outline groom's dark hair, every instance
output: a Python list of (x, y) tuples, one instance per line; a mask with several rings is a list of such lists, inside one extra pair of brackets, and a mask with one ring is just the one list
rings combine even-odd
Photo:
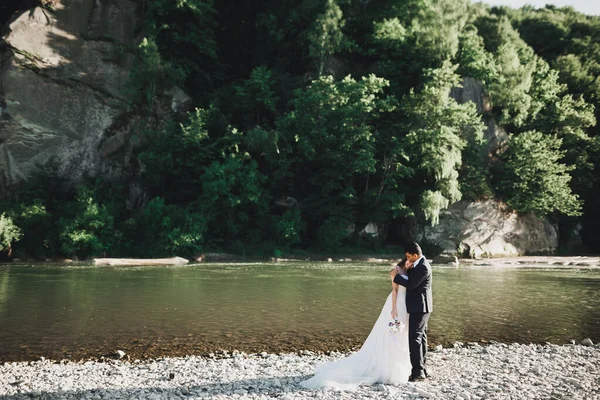
[(418, 243), (414, 242), (412, 242), (405, 246), (405, 253), (414, 254), (418, 254), (416, 255), (422, 256), (422, 250)]

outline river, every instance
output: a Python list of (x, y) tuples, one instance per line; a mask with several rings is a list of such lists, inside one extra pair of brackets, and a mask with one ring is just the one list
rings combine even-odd
[[(347, 350), (355, 348), (366, 338), (389, 292), (388, 265), (363, 263), (315, 263), (285, 262), (267, 263), (198, 264), (178, 267), (95, 267), (87, 265), (0, 265), (0, 361), (31, 360), (41, 357), (59, 359), (95, 358), (122, 350), (136, 358), (204, 354), (220, 349), (254, 352), (280, 352), (302, 350)], [(455, 341), (548, 342), (560, 344), (589, 337), (595, 342), (600, 341), (600, 269), (539, 268), (490, 267), (447, 268), (433, 266), (434, 309), (429, 326), (430, 344), (449, 345)]]

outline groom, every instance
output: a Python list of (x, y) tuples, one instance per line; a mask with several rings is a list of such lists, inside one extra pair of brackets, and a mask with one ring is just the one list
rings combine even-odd
[(413, 266), (407, 271), (408, 277), (392, 272), (394, 282), (399, 285), (406, 287), (406, 305), (409, 316), (409, 344), (412, 373), (408, 381), (422, 381), (426, 379), (427, 375), (425, 367), (425, 359), (427, 352), (427, 335), (428, 321), (432, 308), (432, 279), (431, 266), (423, 255), (419, 245), (414, 242), (405, 247), (405, 253), (407, 260), (411, 262)]

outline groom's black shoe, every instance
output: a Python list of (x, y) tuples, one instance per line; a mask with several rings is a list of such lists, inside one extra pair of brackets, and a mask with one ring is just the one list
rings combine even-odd
[(409, 382), (423, 382), (427, 380), (426, 376), (420, 375), (415, 377), (411, 375), (409, 378)]

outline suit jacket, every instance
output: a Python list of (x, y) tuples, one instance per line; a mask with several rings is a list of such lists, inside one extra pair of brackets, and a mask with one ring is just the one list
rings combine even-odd
[(394, 279), (395, 283), (403, 286), (407, 288), (406, 297), (406, 304), (408, 313), (429, 313), (433, 311), (432, 302), (432, 276), (431, 267), (424, 256), (418, 264), (408, 271), (409, 279), (407, 280), (398, 275)]

